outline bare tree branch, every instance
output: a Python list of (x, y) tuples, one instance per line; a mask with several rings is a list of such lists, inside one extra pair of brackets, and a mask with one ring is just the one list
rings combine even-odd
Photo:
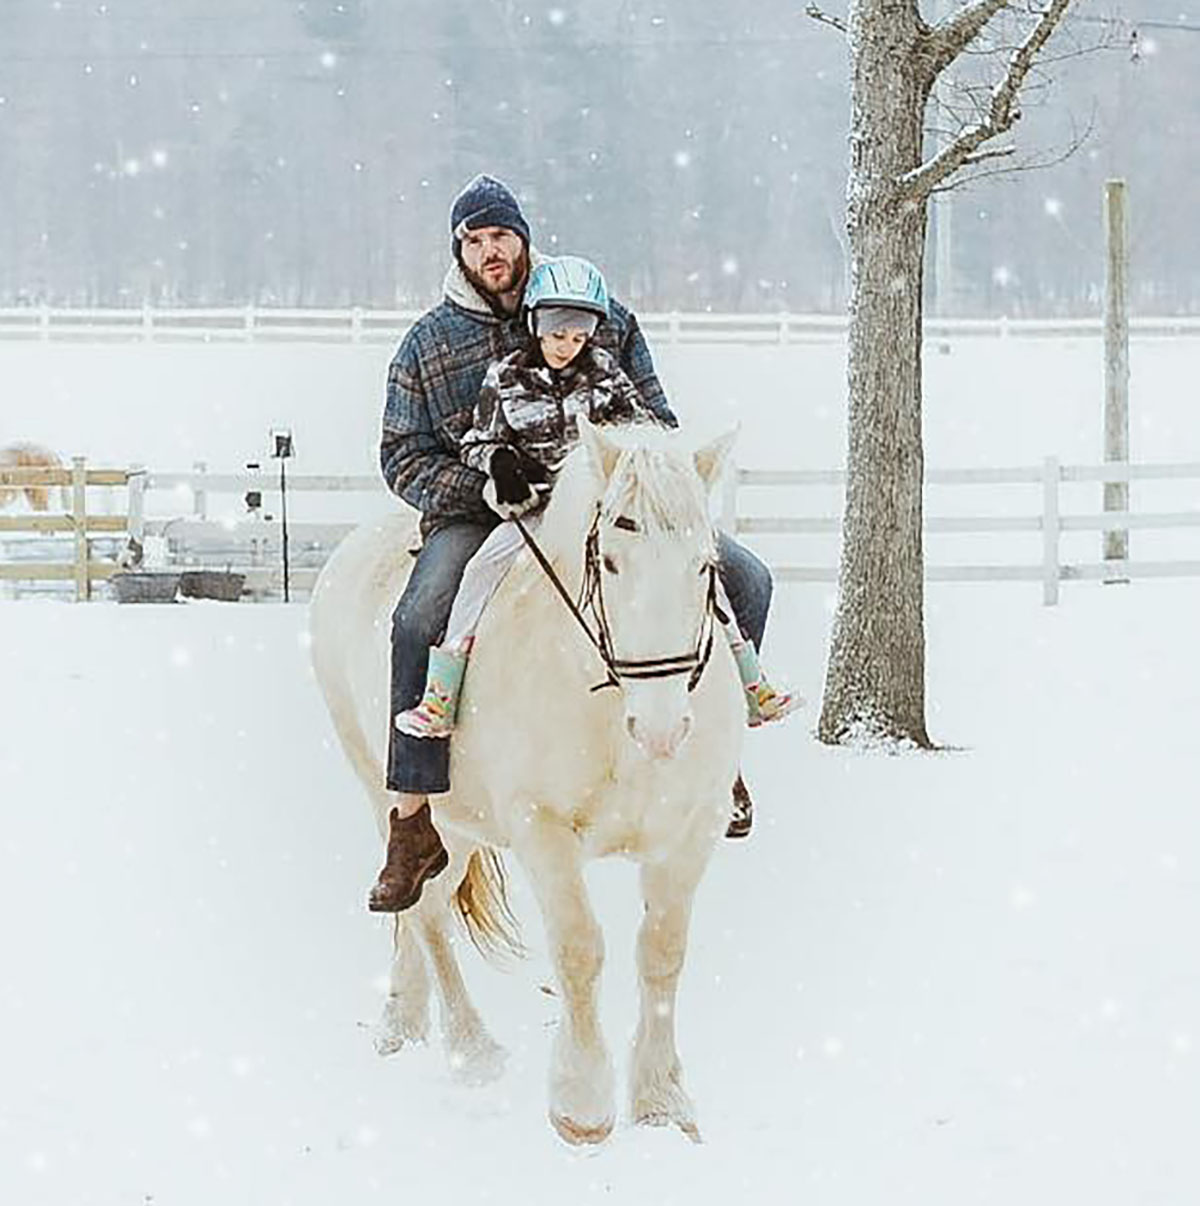
[(925, 197), (965, 163), (985, 142), (1009, 130), (1020, 117), (1018, 99), (1021, 87), (1034, 64), (1036, 57), (1063, 17), (1071, 0), (1051, 0), (1049, 6), (1042, 11), (1035, 26), (1010, 59), (1005, 77), (993, 90), (987, 112), (977, 123), (963, 128), (952, 141), (919, 167), (901, 177), (899, 183), (904, 194), (912, 199)]
[(1002, 147), (985, 148), (970, 155), (963, 161), (963, 166), (971, 166), (992, 159), (1008, 157), (1014, 155), (1017, 149), (1015, 145), (1010, 144)]
[[(1039, 171), (1058, 165), (1075, 154), (1090, 138), (1095, 130), (1096, 115), (1094, 110), (1087, 126), (1080, 132), (1073, 133), (1070, 142), (1056, 151), (1040, 156), (1031, 157), (1006, 167), (999, 167), (984, 171), (965, 173), (933, 188), (930, 195), (953, 192), (993, 177), (1011, 177), (1021, 173)], [(984, 159), (996, 157), (985, 152), (979, 152), (973, 162), (979, 162)]]
[(936, 78), (946, 66), (953, 62), (978, 35), (997, 12), (1008, 6), (1009, 0), (976, 0), (940, 22), (928, 32), (927, 41), (932, 78)]
[(825, 12), (816, 3), (810, 2), (805, 9), (807, 15), (817, 21), (831, 26), (844, 34), (847, 30), (846, 23), (840, 18)]

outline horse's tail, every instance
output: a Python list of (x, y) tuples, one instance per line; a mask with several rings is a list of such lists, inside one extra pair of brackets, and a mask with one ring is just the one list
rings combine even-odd
[(519, 923), (512, 911), (508, 898), (506, 869), (500, 853), (493, 847), (478, 847), (471, 853), (465, 874), (455, 893), (455, 903), (473, 944), (485, 959), (500, 966), (527, 953), (521, 940)]

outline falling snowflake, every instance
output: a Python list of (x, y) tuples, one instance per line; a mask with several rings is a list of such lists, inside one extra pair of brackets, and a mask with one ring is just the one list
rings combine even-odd
[(992, 279), (995, 284), (1001, 287), (1006, 287), (1012, 282), (1013, 276), (1012, 272), (1007, 266), (1001, 265), (995, 268), (992, 273)]
[(169, 160), (168, 151), (158, 148), (151, 152), (151, 160), (154, 166), (158, 168), (162, 168), (166, 166)]
[(555, 26), (560, 26), (564, 24), (566, 19), (566, 14), (564, 10), (560, 8), (553, 8), (548, 10), (547, 14), (547, 18), (550, 23)]
[(676, 167), (682, 169), (687, 168), (691, 162), (691, 153), (682, 149), (675, 152), (673, 156), (673, 161)]
[(338, 57), (335, 52), (327, 50), (320, 55), (320, 65), (326, 69), (331, 70), (337, 66), (338, 62)]
[(1053, 218), (1057, 218), (1061, 216), (1063, 207), (1061, 201), (1057, 198), (1049, 197), (1044, 200), (1043, 206), (1045, 214), (1049, 217)]

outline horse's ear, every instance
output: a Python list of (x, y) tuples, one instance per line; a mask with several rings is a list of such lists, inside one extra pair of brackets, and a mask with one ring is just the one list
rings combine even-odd
[(602, 482), (607, 483), (610, 479), (620, 453), (619, 447), (603, 433), (599, 427), (593, 424), (584, 416), (580, 415), (577, 420), (579, 433), (582, 443), (586, 449), (589, 461)]
[(738, 434), (736, 426), (695, 451), (694, 458), (696, 470), (706, 487), (710, 489), (720, 477)]

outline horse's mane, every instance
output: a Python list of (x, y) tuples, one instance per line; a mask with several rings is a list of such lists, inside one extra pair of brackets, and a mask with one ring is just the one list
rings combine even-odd
[(570, 523), (573, 543), (579, 547), (578, 535), (589, 525), (598, 501), (602, 519), (610, 523), (620, 518), (632, 521), (643, 534), (673, 536), (700, 532), (712, 541), (712, 525), (708, 515), (706, 490), (695, 469), (691, 451), (678, 433), (648, 423), (603, 428), (605, 438), (621, 449), (602, 495), (585, 446), (576, 447), (567, 457), (553, 491), (546, 516), (547, 534), (562, 531)]

